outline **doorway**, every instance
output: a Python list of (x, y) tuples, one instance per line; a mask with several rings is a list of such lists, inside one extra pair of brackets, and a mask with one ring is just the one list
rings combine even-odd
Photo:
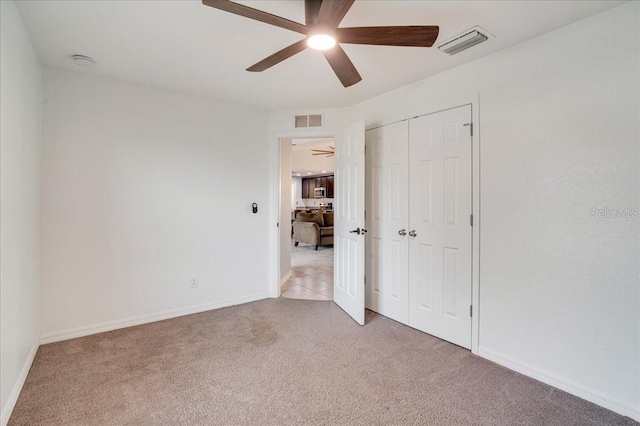
[(283, 298), (314, 300), (333, 300), (334, 253), (333, 244), (333, 224), (335, 188), (333, 170), (334, 142), (333, 138), (280, 138), (280, 294)]

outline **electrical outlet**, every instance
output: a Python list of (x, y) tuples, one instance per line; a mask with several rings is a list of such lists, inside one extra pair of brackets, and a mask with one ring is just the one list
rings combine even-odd
[(196, 276), (194, 277), (192, 277), (190, 283), (191, 283), (190, 286), (191, 288), (195, 288), (199, 286), (198, 277)]

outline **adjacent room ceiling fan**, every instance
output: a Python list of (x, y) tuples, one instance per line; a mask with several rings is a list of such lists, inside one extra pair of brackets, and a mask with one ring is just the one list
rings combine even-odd
[(305, 25), (227, 0), (202, 0), (205, 5), (269, 24), (303, 34), (306, 38), (277, 52), (248, 68), (246, 71), (261, 72), (304, 50), (308, 47), (322, 51), (330, 65), (344, 86), (348, 87), (357, 83), (362, 79), (355, 67), (338, 43), (397, 46), (431, 47), (437, 38), (439, 31), (439, 26), (386, 26), (341, 28), (337, 27), (356, 0), (305, 0)]
[(334, 156), (335, 152), (333, 146), (329, 146), (328, 149), (312, 149), (310, 150), (314, 152), (311, 154), (315, 156), (318, 155), (326, 155), (327, 158), (330, 157)]

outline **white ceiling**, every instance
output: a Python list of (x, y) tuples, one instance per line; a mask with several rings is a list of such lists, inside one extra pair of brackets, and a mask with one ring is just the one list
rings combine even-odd
[(334, 138), (296, 138), (292, 140), (292, 151), (307, 150), (319, 148), (325, 148), (334, 146)]
[(309, 139), (303, 138), (292, 139), (292, 175), (303, 177), (313, 175), (319, 175), (329, 173), (333, 173), (334, 169), (334, 156), (328, 157), (325, 155), (315, 155), (314, 149), (329, 150), (334, 146), (334, 138), (313, 138)]
[[(24, 21), (43, 65), (89, 73), (274, 110), (349, 106), (380, 94), (484, 56), (624, 3), (620, 1), (357, 1), (341, 23), (341, 27), (388, 25), (440, 25), (438, 43), (478, 24), (497, 37), (453, 57), (432, 48), (391, 47), (342, 45), (364, 80), (348, 89), (343, 87), (320, 52), (309, 49), (261, 73), (245, 72), (247, 67), (303, 37), (297, 33), (207, 7), (196, 1), (185, 0), (177, 1), (18, 1)], [(303, 0), (271, 1), (240, 1), (240, 3), (304, 23)], [(71, 60), (72, 54), (84, 54), (97, 60), (96, 68), (80, 69)]]

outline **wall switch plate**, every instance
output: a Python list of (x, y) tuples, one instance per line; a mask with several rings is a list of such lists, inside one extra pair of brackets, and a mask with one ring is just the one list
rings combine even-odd
[(198, 277), (196, 276), (194, 277), (192, 277), (190, 283), (190, 288), (194, 288), (198, 287), (199, 283), (198, 281)]

